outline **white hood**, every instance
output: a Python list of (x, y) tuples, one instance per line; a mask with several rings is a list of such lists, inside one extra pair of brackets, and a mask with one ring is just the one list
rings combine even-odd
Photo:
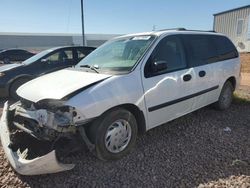
[(77, 90), (94, 83), (102, 80), (106, 78), (110, 77), (110, 75), (99, 74), (95, 73), (84, 72), (80, 70), (74, 69), (65, 69), (59, 71), (42, 76), (35, 79), (25, 84), (18, 88), (17, 93), (19, 96), (23, 98), (33, 102), (37, 102), (44, 99), (61, 99), (66, 96)]

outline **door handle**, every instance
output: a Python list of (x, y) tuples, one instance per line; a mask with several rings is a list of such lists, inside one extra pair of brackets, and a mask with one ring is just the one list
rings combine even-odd
[(204, 71), (200, 71), (199, 73), (199, 77), (204, 77), (206, 74), (206, 72)]
[(192, 78), (193, 77), (189, 74), (187, 74), (183, 76), (183, 80), (186, 82), (191, 80)]

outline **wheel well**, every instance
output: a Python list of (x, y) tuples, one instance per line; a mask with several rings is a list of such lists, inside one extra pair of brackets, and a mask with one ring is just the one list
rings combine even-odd
[(13, 83), (20, 79), (25, 79), (29, 80), (33, 79), (29, 76), (19, 76), (21, 77), (17, 77), (10, 82), (8, 86), (8, 91), (10, 94), (10, 88), (12, 87)]
[(236, 87), (236, 81), (235, 77), (231, 76), (233, 77), (228, 78), (226, 81), (226, 82), (229, 81), (232, 85), (235, 91)]
[(138, 133), (141, 134), (145, 133), (146, 131), (146, 123), (145, 118), (143, 113), (136, 105), (132, 104), (125, 104), (117, 106), (116, 106), (108, 110), (108, 111), (113, 109), (116, 108), (123, 108), (131, 112), (135, 117), (137, 122), (138, 128)]

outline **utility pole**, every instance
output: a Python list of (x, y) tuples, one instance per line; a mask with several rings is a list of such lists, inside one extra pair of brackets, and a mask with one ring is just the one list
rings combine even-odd
[(155, 31), (156, 29), (156, 25), (153, 25), (152, 27), (152, 31)]
[(85, 39), (84, 26), (84, 15), (83, 4), (83, 0), (81, 0), (81, 13), (82, 27), (82, 34), (83, 46), (86, 46)]

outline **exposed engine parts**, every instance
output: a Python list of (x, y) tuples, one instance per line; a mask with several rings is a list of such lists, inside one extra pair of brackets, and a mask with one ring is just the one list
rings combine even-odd
[(55, 140), (59, 136), (63, 136), (67, 137), (71, 134), (75, 134), (77, 125), (76, 121), (78, 121), (83, 117), (80, 117), (80, 113), (76, 111), (73, 107), (65, 106), (57, 107), (54, 105), (47, 106), (47, 108), (45, 109), (37, 107), (37, 105), (33, 104), (28, 105), (23, 105), (20, 101), (10, 107), (13, 109), (12, 113), (13, 125), (24, 131), (29, 134), (41, 140)]

